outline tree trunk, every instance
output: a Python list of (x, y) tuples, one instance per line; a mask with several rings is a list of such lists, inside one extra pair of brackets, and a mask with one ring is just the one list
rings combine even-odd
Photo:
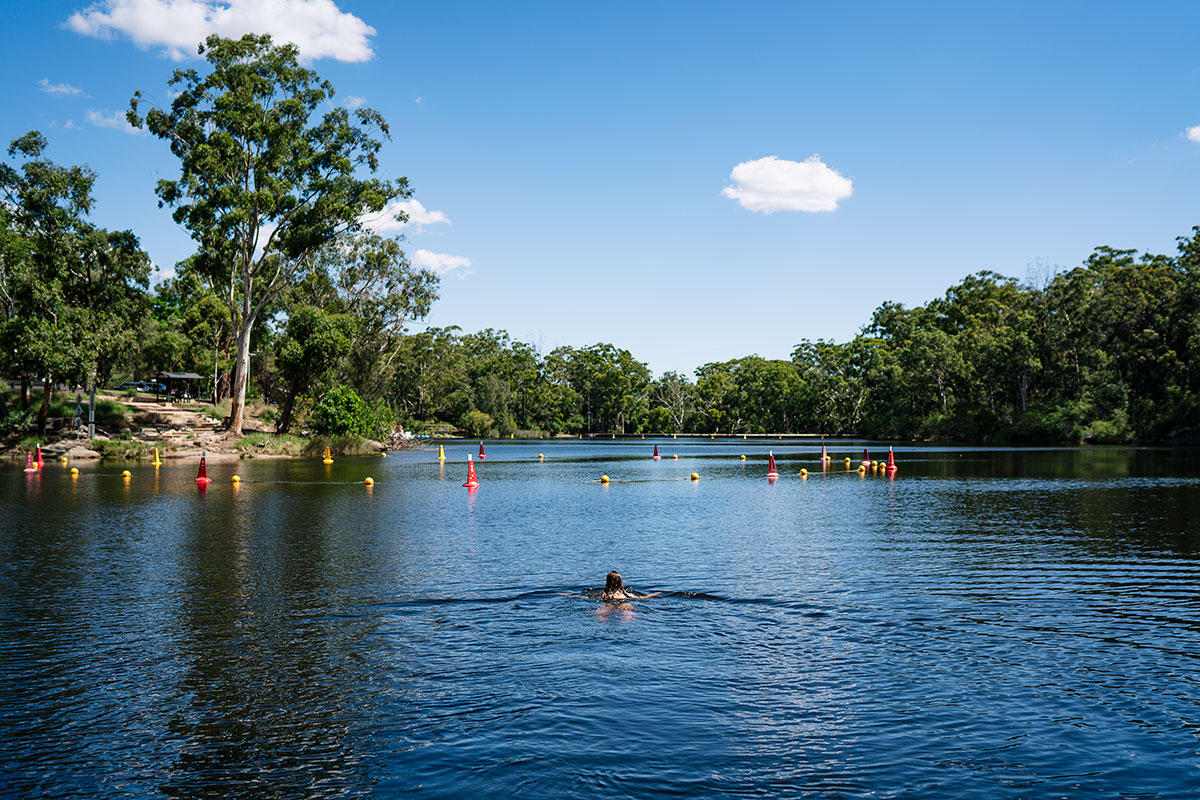
[(250, 355), (250, 335), (254, 319), (244, 318), (242, 326), (238, 333), (236, 343), (236, 354), (232, 379), (231, 392), (231, 408), (227, 430), (236, 435), (241, 435), (243, 426), (245, 398), (248, 378)]
[(299, 381), (295, 381), (289, 388), (288, 394), (286, 395), (280, 417), (276, 426), (276, 434), (286, 434), (290, 427), (291, 419), (294, 406), (295, 400), (302, 388)]
[(47, 375), (44, 379), (43, 399), (37, 415), (37, 421), (38, 435), (43, 438), (46, 433), (48, 412), (51, 400), (52, 389), (51, 376)]

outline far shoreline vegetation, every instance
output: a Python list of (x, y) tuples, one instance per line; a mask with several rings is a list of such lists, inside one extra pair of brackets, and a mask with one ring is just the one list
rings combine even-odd
[[(850, 342), (801, 340), (787, 361), (753, 356), (701, 365), (691, 377), (668, 371), (656, 379), (632, 352), (606, 343), (542, 351), (499, 330), (465, 333), (457, 326), (409, 332), (437, 300), (438, 276), (412, 266), (396, 238), (378, 236), (362, 220), (411, 195), (406, 179), (374, 179), (387, 124), (375, 110), (331, 106), (332, 86), (301, 65), (294, 47), (249, 34), (238, 41), (210, 37), (201, 49), (211, 69), (174, 73), (171, 107), (143, 109), (140, 91), (132, 99), (129, 122), (167, 141), (180, 162), (179, 178), (157, 183), (159, 201), (193, 237), (197, 248), (165, 282), (150, 288), (151, 262), (133, 231), (108, 231), (90, 223), (95, 175), (87, 166), (61, 166), (45, 158), (46, 138), (35, 130), (13, 139), (0, 176), (0, 371), (18, 387), (0, 392), (0, 439), (11, 449), (75, 424), (75, 393), (172, 371), (206, 375), (204, 392), (229, 449), (300, 455), (316, 440), (385, 443), (401, 425), (409, 433), (490, 438), (613, 435), (792, 435), (996, 443), (1197, 443), (1200, 429), (1200, 226), (1181, 238), (1173, 256), (1099, 247), (1079, 266), (1022, 282), (985, 270), (971, 275), (921, 307), (884, 302)], [(115, 427), (130, 427), (133, 415), (115, 398), (96, 410)]]

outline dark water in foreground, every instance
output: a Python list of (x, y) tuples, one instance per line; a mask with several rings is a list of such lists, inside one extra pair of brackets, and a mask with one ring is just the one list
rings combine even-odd
[[(466, 445), (450, 447), (445, 468), (429, 450), (378, 459), (213, 463), (211, 489), (197, 493), (194, 464), (146, 466), (84, 465), (74, 481), (57, 462), (32, 479), (16, 464), (0, 469), (0, 794), (6, 797), (538, 797), (777, 796), (914, 798), (1197, 797), (1200, 785), (1200, 460), (1194, 451), (900, 449), (897, 480), (848, 473), (840, 459), (822, 475), (811, 446), (775, 442), (693, 443), (659, 440), (666, 461), (649, 461), (650, 442), (489, 444), (476, 493), (464, 490)], [(639, 590), (668, 592), (622, 611), (563, 594), (599, 586), (610, 568)], [(783, 477), (772, 485), (764, 478), (767, 447), (776, 449)], [(833, 450), (858, 458), (862, 444)]]

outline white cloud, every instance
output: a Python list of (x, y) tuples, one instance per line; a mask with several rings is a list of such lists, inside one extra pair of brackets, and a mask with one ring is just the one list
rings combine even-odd
[(161, 47), (168, 56), (176, 61), (197, 57), (197, 45), (213, 32), (228, 38), (237, 38), (247, 33), (270, 33), (275, 40), (295, 43), (305, 59), (333, 58), (345, 62), (367, 61), (374, 55), (368, 38), (377, 32), (357, 16), (340, 11), (333, 0), (100, 0), (68, 17), (66, 26), (78, 34), (105, 39), (127, 37), (142, 49)]
[(457, 274), (461, 279), (473, 273), (470, 269), (471, 261), (465, 257), (436, 253), (423, 249), (418, 249), (412, 258), (412, 262), (415, 266), (430, 270), (439, 275), (445, 275), (454, 270), (462, 270)]
[(64, 96), (76, 96), (82, 94), (82, 89), (66, 83), (58, 84), (52, 84), (46, 77), (37, 82), (43, 93)]
[(344, 107), (350, 110), (355, 110), (363, 106), (366, 101), (363, 97), (351, 95), (346, 97), (343, 103)]
[(128, 124), (125, 112), (119, 111), (106, 112), (94, 109), (89, 109), (86, 114), (87, 120), (98, 127), (108, 128), (122, 131), (132, 135), (136, 135), (144, 132)]
[(777, 211), (803, 211), (810, 212), (831, 211), (837, 209), (839, 200), (850, 197), (853, 190), (852, 181), (844, 177), (821, 161), (817, 154), (802, 162), (781, 160), (774, 156), (740, 163), (733, 168), (730, 176), (736, 185), (724, 187), (722, 195), (735, 200), (746, 209), (767, 214)]
[(72, 119), (68, 119), (64, 124), (64, 129), (78, 130), (80, 129), (78, 125)]
[[(439, 224), (453, 224), (443, 212), (427, 210), (419, 201), (415, 200), (391, 201), (381, 212), (360, 218), (364, 227), (381, 235), (391, 235), (399, 233), (408, 227), (415, 227), (418, 232), (422, 231), (426, 225)], [(397, 212), (405, 212), (408, 222), (401, 222), (396, 219)]]
[(175, 266), (162, 267), (156, 263), (152, 263), (151, 275), (152, 283), (155, 285), (166, 281), (172, 279), (176, 276), (176, 270)]
[(1197, 125), (1186, 128), (1186, 137), (1193, 142), (1200, 143), (1200, 125)]

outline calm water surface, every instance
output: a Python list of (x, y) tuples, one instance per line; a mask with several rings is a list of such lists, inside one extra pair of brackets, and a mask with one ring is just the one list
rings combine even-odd
[[(194, 464), (84, 466), (74, 480), (57, 461), (32, 478), (15, 463), (0, 467), (0, 792), (4, 797), (543, 797), (774, 796), (910, 798), (1197, 797), (1200, 783), (1200, 460), (1194, 451), (899, 448), (896, 480), (846, 471), (842, 456), (860, 458), (862, 445), (838, 444), (831, 469), (821, 472), (814, 445), (772, 441), (694, 442), (657, 440), (665, 460), (650, 461), (652, 442), (489, 443), (477, 492), (462, 489), (468, 445), (449, 445), (444, 467), (432, 449), (367, 460), (214, 462), (208, 492), (196, 491)], [(608, 569), (618, 569), (635, 589), (666, 594), (614, 610), (577, 595), (601, 585)], [(783, 477), (773, 484), (764, 478), (767, 448), (774, 449)]]

